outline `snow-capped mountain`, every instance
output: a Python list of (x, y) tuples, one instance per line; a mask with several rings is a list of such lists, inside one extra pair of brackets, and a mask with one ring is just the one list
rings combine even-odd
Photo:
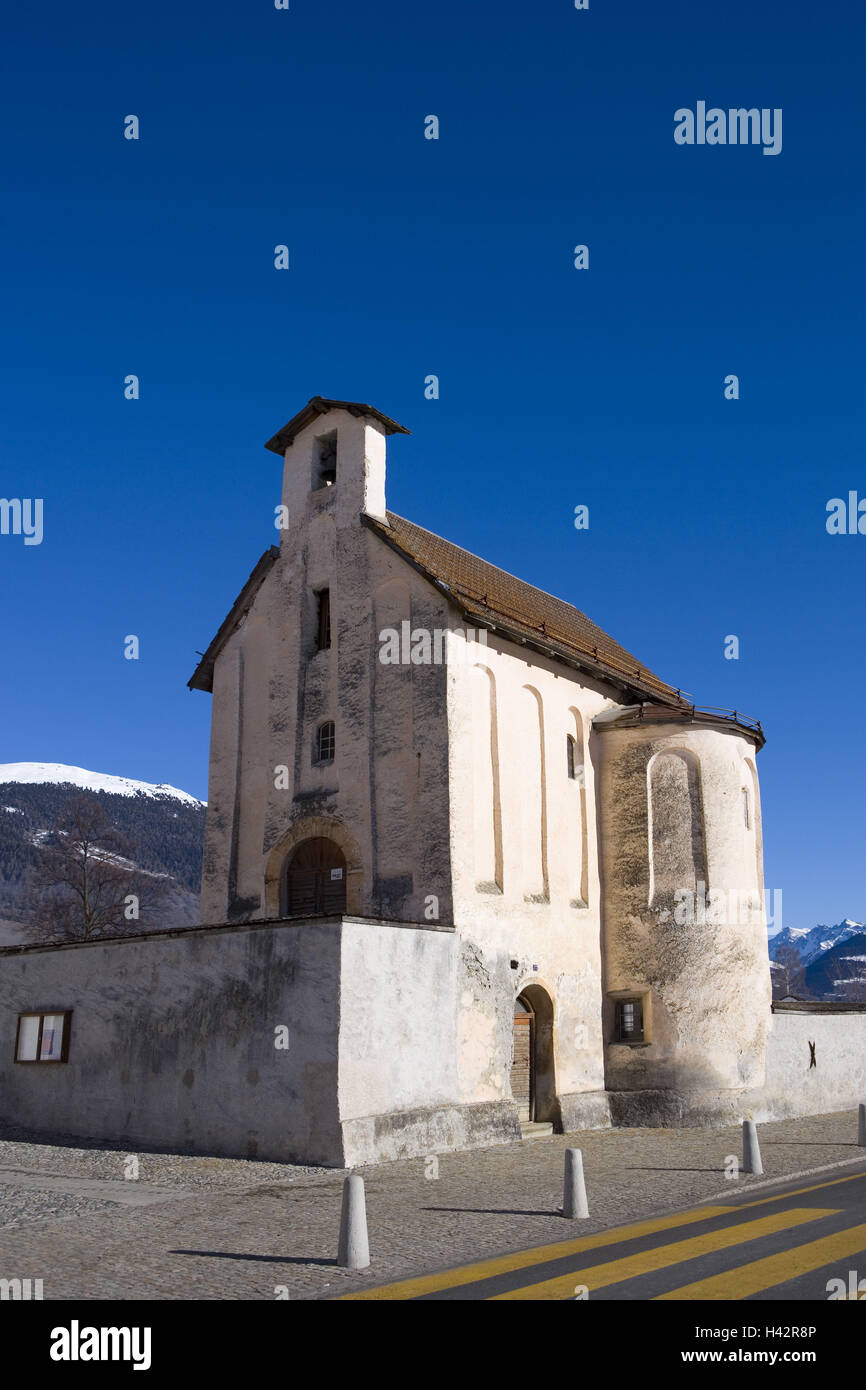
[(48, 783), (74, 786), (85, 790), (127, 796), (170, 797), (188, 804), (201, 805), (206, 804), (191, 795), (168, 784), (151, 784), (124, 777), (92, 772), (78, 767), (60, 764), (20, 762), (16, 763), (0, 764), (0, 783), (43, 784)]
[(831, 926), (820, 924), (811, 929), (784, 928), (769, 939), (769, 949), (771, 960), (777, 960), (780, 948), (792, 947), (796, 950), (803, 965), (808, 965), (814, 960), (828, 951), (847, 938), (866, 932), (866, 924), (848, 918), (839, 923)]
[(819, 924), (811, 929), (784, 928), (769, 939), (769, 951), (774, 993), (777, 998), (793, 997), (798, 999), (866, 1003), (866, 960), (861, 959), (866, 949), (866, 924), (844, 918), (840, 923), (833, 925)]
[(104, 774), (62, 764), (27, 762), (0, 764), (0, 945), (19, 941), (32, 914), (26, 885), (51, 835), (79, 796), (91, 796), (100, 802), (110, 823), (130, 846), (129, 856), (135, 867), (150, 874), (172, 880), (172, 894), (160, 910), (156, 929), (197, 923), (203, 837), (206, 805), (194, 796), (168, 784), (152, 784), (125, 777)]

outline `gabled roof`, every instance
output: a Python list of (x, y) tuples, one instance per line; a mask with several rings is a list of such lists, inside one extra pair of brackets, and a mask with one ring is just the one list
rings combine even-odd
[[(389, 511), (387, 525), (365, 514), (361, 520), (448, 597), (472, 623), (500, 632), (510, 639), (596, 675), (644, 701), (648, 696), (657, 704), (693, 709), (689, 700), (647, 668), (577, 608), (521, 580), (448, 541)], [(219, 652), (249, 608), (280, 551), (274, 545), (262, 555), (188, 683), (190, 689), (212, 691), (214, 665)]]
[(552, 596), (446, 540), (388, 511), (388, 525), (365, 515), (362, 520), (447, 595), (466, 616), (479, 624), (593, 673), (645, 698), (649, 694), (657, 702), (679, 706), (690, 705), (681, 692), (664, 682), (573, 605)]
[(298, 433), (315, 421), (317, 417), (335, 409), (342, 409), (357, 417), (371, 417), (379, 422), (387, 435), (397, 433), (410, 434), (409, 430), (367, 404), (326, 398), (316, 396), (264, 445), (268, 450), (283, 455)]
[(189, 688), (212, 692), (215, 661), (223, 645), (235, 629), (242, 616), (249, 610), (264, 579), (279, 556), (279, 547), (271, 546), (262, 555), (203, 656), (188, 684)]

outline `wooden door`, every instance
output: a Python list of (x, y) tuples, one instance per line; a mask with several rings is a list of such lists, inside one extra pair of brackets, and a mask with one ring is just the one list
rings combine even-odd
[(323, 836), (302, 842), (295, 850), (286, 869), (285, 893), (286, 917), (344, 913), (346, 909), (346, 868), (343, 853), (334, 842)]
[(513, 1023), (513, 1055), (511, 1071), (511, 1083), (512, 1095), (518, 1110), (518, 1117), (521, 1122), (531, 1121), (534, 1117), (534, 1014), (527, 1002), (522, 997), (515, 1001)]

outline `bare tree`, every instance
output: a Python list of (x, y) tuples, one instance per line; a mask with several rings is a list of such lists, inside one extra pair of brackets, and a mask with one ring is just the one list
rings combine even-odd
[(772, 971), (773, 987), (773, 994), (776, 999), (783, 999), (788, 996), (802, 997), (806, 993), (805, 978), (805, 970), (798, 952), (793, 946), (781, 946), (775, 958), (777, 968)]
[(171, 892), (171, 880), (139, 870), (129, 857), (134, 851), (125, 837), (113, 827), (98, 799), (86, 796), (74, 797), (40, 847), (39, 860), (29, 876), (28, 893), (33, 918), (28, 933), (40, 940), (85, 940), (132, 934), (143, 927), (142, 918), (162, 905)]

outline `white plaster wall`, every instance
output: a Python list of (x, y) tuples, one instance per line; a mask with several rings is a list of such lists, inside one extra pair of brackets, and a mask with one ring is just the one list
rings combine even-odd
[[(343, 1153), (337, 1094), (340, 925), (318, 924), (219, 928), (0, 954), (0, 1122), (52, 1133), (236, 1156), (342, 1165)], [(72, 1009), (68, 1063), (24, 1065), (13, 1062), (18, 1012)], [(276, 1026), (288, 1028), (288, 1049), (275, 1048)]]
[(204, 838), (200, 913), (202, 922), (207, 923), (225, 921), (228, 910), (230, 865), (237, 791), (239, 747), (239, 698), (242, 647), (236, 635), (223, 651), (215, 669), (212, 701), (208, 797)]
[(261, 604), (245, 623), (242, 638), (244, 655), (243, 672), (243, 730), (236, 811), (238, 823), (237, 838), (237, 897), (250, 904), (251, 910), (257, 912), (261, 905), (260, 862), (268, 788), (274, 781), (269, 732), (269, 711), (267, 699), (270, 653), (270, 624)]
[[(580, 714), (586, 731), (594, 715), (615, 702), (602, 684), (488, 632), (486, 647), (476, 641), (468, 652), (464, 638), (455, 634), (452, 649), (457, 656), (448, 669), (449, 763), (454, 920), (462, 942), (458, 1036), (460, 1095), (465, 1101), (510, 1100), (513, 1001), (527, 984), (540, 984), (553, 1000), (556, 1093), (592, 1092), (602, 1088), (600, 894), (595, 815), (596, 778), (594, 746), (584, 745), (585, 788), (567, 776), (566, 737), (576, 733), (574, 711)], [(489, 778), (472, 775), (477, 760), (485, 757), (490, 722), (472, 715), (475, 664), (487, 671), (494, 685), (497, 740), (497, 820), (501, 842), (500, 886), (479, 884), (474, 831), (491, 816), (475, 804), (475, 797), (488, 794)], [(586, 867), (582, 865), (580, 817), (586, 809)], [(586, 883), (586, 905), (579, 907), (574, 885)], [(455, 617), (451, 625), (458, 634), (467, 626)]]
[[(866, 1101), (866, 1013), (818, 1014), (775, 1012), (771, 1017), (766, 1058), (766, 1083), (762, 1093), (753, 1097), (752, 1108), (755, 1119), (775, 1119), (855, 1108)], [(809, 1040), (815, 1043), (816, 1067), (810, 1067)], [(852, 1143), (856, 1136), (856, 1121), (852, 1120)]]
[(456, 1017), (457, 940), (453, 931), (345, 922), (342, 938), (339, 1068), (339, 1106), (342, 1121), (452, 1103), (456, 1094), (456, 1059), (454, 1046)]
[[(323, 821), (342, 826), (355, 847), (349, 874), (350, 912), (402, 920), (451, 920), (446, 737), (445, 666), (383, 666), (379, 660), (379, 628), (390, 615), (389, 586), (399, 590), (413, 627), (448, 627), (448, 602), (362, 523), (360, 512), (379, 513), (384, 492), (385, 440), (378, 427), (338, 409), (301, 432), (286, 453), (282, 496), (290, 522), (280, 535), (280, 556), (262, 583), (248, 613), (215, 662), (211, 776), (214, 809), (208, 820), (203, 891), (204, 920), (254, 920), (277, 915), (264, 890), (268, 864), (285, 856), (306, 830), (321, 835)], [(314, 439), (338, 429), (337, 481), (333, 487), (310, 491)], [(330, 589), (332, 646), (315, 652), (316, 590)], [(313, 766), (315, 728), (329, 718), (336, 724), (336, 759), (329, 765)], [(288, 788), (276, 787), (276, 769), (289, 767)]]

